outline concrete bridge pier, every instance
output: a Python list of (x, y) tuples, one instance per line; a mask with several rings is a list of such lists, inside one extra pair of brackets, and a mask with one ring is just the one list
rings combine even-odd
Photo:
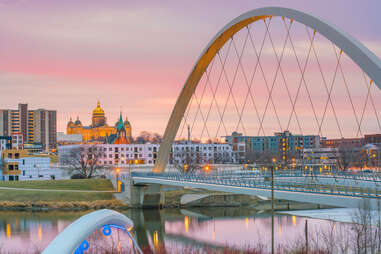
[(128, 202), (131, 207), (138, 208), (163, 208), (165, 203), (165, 194), (161, 185), (157, 184), (135, 184), (131, 178), (126, 178), (128, 179), (123, 179), (124, 187), (124, 191), (115, 196), (123, 201)]
[(161, 185), (155, 184), (151, 184), (149, 185), (131, 185), (130, 188), (130, 205), (134, 207), (143, 208), (163, 208), (165, 203), (165, 194), (162, 189), (163, 188)]
[[(135, 184), (129, 175), (121, 175), (118, 181), (122, 181), (123, 185), (120, 193), (114, 193), (115, 197), (119, 199), (123, 202), (128, 204), (134, 208), (163, 208), (165, 203), (165, 193), (162, 185), (158, 184), (154, 184), (148, 183), (150, 184), (141, 183)], [(116, 178), (110, 178), (111, 182), (116, 190), (118, 185)]]

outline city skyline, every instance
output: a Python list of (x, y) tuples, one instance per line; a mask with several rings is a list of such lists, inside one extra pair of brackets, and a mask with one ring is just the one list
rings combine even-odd
[[(88, 114), (97, 100), (101, 100), (109, 120), (113, 122), (118, 118), (120, 110), (134, 123), (134, 134), (146, 130), (154, 132), (163, 133), (174, 104), (188, 74), (201, 51), (218, 30), (233, 18), (245, 11), (269, 5), (282, 5), (282, 1), (242, 1), (238, 4), (226, 4), (230, 7), (215, 5), (215, 1), (207, 2), (179, 3), (172, 1), (141, 3), (137, 1), (83, 1), (79, 3), (75, 1), (42, 1), (1, 1), (1, 13), (6, 21), (1, 26), (4, 36), (0, 49), (4, 58), (0, 62), (1, 79), (2, 85), (0, 89), (0, 108), (11, 107), (22, 101), (34, 107), (57, 109), (57, 131), (64, 132), (70, 116), (74, 118), (78, 115), (85, 122), (91, 122)], [(304, 1), (295, 1), (286, 6), (311, 13), (335, 24), (362, 42), (379, 57), (381, 57), (380, 36), (376, 31), (380, 24), (376, 11), (381, 4), (376, 1), (370, 1), (366, 4), (344, 1), (313, 3), (306, 7)], [(187, 14), (187, 10), (192, 10), (192, 15)], [(326, 9), (327, 4), (334, 7)], [(3, 94), (15, 94), (10, 97)], [(338, 15), (337, 8), (342, 10)], [(146, 40), (151, 37), (155, 40)]]

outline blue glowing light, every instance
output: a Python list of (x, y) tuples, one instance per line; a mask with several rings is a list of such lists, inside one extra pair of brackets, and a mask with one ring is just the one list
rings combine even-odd
[(107, 236), (111, 235), (111, 227), (108, 225), (106, 225), (104, 226), (102, 231), (105, 236)]
[(80, 245), (74, 252), (74, 254), (83, 254), (85, 250), (88, 250), (89, 248), (89, 242), (88, 244), (87, 240), (84, 240)]

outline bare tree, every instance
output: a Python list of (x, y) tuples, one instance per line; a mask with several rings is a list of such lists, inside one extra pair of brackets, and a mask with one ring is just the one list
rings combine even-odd
[(182, 150), (181, 151), (177, 151), (173, 153), (173, 158), (172, 160), (173, 164), (178, 171), (182, 173), (193, 173), (202, 169), (202, 166), (204, 159), (202, 151), (199, 152)]
[(143, 144), (148, 142), (153, 143), (160, 143), (162, 139), (162, 137), (161, 135), (157, 133), (153, 133), (148, 131), (143, 131), (135, 138), (135, 142), (138, 143)]
[(101, 167), (102, 169), (101, 159), (105, 157), (105, 154), (102, 147), (98, 147), (95, 145), (88, 145), (84, 146), (76, 146), (70, 149), (63, 157), (62, 163), (68, 166), (68, 169), (72, 175), (76, 174), (84, 178), (92, 178), (97, 172)]
[(381, 253), (381, 232), (380, 203), (376, 211), (372, 211), (368, 200), (364, 200), (358, 210), (352, 215), (353, 227), (354, 247), (355, 253), (360, 254), (365, 254), (370, 253), (372, 254)]
[(357, 157), (358, 159), (358, 150), (357, 152), (354, 148), (343, 146), (345, 145), (342, 145), (338, 147), (337, 156), (337, 160), (336, 165), (337, 163), (337, 168), (343, 171), (347, 171), (351, 166), (355, 165), (356, 159)]

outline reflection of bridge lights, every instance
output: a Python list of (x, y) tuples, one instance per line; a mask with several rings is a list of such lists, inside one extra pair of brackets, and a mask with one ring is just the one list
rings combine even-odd
[(293, 226), (296, 226), (296, 216), (292, 216), (292, 222)]
[(6, 224), (6, 235), (8, 239), (11, 238), (11, 229), (10, 224)]
[(154, 231), (153, 237), (153, 241), (155, 248), (157, 248), (159, 244), (158, 231)]
[(282, 236), (282, 226), (279, 224), (278, 228), (280, 236), (281, 234)]
[(215, 230), (213, 230), (212, 235), (212, 240), (215, 240), (216, 234)]
[(247, 230), (249, 227), (249, 220), (247, 216), (245, 219), (245, 224)]
[(41, 242), (42, 239), (42, 228), (40, 224), (38, 226), (38, 237)]
[(185, 232), (188, 232), (189, 230), (189, 217), (187, 216), (184, 217), (184, 222)]

